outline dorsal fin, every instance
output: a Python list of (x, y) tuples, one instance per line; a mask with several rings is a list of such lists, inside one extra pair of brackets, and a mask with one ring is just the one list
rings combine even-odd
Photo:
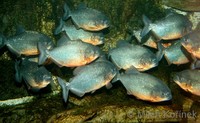
[(126, 70), (125, 73), (128, 74), (135, 74), (140, 72), (133, 66), (132, 66)]
[(86, 9), (87, 7), (87, 5), (83, 2), (81, 2), (77, 7), (77, 9)]
[(75, 68), (73, 72), (74, 77), (75, 76), (79, 74), (85, 67), (86, 66), (80, 66), (76, 68)]
[(16, 35), (18, 35), (24, 33), (26, 31), (22, 25), (17, 25), (16, 28)]

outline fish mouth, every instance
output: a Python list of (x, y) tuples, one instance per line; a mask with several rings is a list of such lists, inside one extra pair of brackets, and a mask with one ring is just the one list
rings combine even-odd
[(158, 102), (161, 102), (168, 101), (172, 99), (172, 96), (170, 96), (168, 97), (163, 98)]
[(32, 80), (33, 81), (28, 81), (30, 82), (26, 84), (30, 85), (32, 88), (43, 88), (47, 86), (50, 82), (51, 81), (48, 81), (44, 80), (39, 82), (35, 82)]
[(166, 96), (161, 100), (163, 101), (167, 101), (172, 99), (172, 95), (171, 92), (167, 92), (163, 95)]
[(172, 99), (172, 96), (170, 92), (169, 92), (165, 94), (165, 97), (156, 97), (151, 99), (151, 102), (161, 102), (168, 101)]
[(176, 75), (176, 74), (172, 76), (174, 82), (178, 84), (178, 85), (182, 83), (180, 83), (180, 79), (179, 75)]
[(38, 85), (39, 88), (43, 88), (47, 86), (49, 83), (50, 85), (50, 81), (47, 81), (45, 80), (41, 82), (42, 83)]
[(147, 64), (143, 66), (138, 67), (137, 69), (140, 71), (145, 71), (155, 67), (159, 64), (158, 63), (155, 63), (151, 64)]
[(96, 24), (96, 23), (93, 25), (85, 25), (81, 26), (83, 27), (83, 29), (90, 31), (99, 31), (109, 27), (109, 25), (107, 23), (103, 22), (104, 23), (100, 23)]

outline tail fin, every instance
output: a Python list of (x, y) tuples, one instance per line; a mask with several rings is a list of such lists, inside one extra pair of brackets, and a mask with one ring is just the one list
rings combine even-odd
[(38, 42), (38, 49), (40, 53), (39, 56), (38, 64), (41, 65), (44, 63), (45, 63), (45, 62), (48, 57), (47, 50), (45, 46), (44, 42)]
[(157, 59), (159, 62), (162, 58), (164, 54), (165, 49), (164, 48), (161, 43), (162, 42), (157, 42), (158, 52), (156, 54)]
[(141, 33), (141, 37), (143, 37), (148, 34), (148, 33), (150, 30), (149, 26), (151, 22), (148, 18), (148, 16), (147, 18), (144, 14), (143, 16), (143, 21), (145, 26), (142, 31)]
[(66, 20), (70, 17), (70, 13), (71, 13), (70, 9), (66, 3), (64, 5), (64, 14), (62, 19), (65, 20)]
[(63, 31), (64, 23), (64, 22), (61, 17), (59, 24), (59, 26), (55, 29), (54, 34), (54, 35), (58, 35), (59, 33)]
[(15, 78), (16, 82), (21, 83), (22, 79), (22, 77), (20, 73), (20, 68), (19, 67), (20, 61), (17, 61), (16, 59), (15, 64)]
[(62, 91), (64, 102), (67, 102), (69, 91), (68, 87), (69, 83), (66, 85), (66, 82), (64, 80), (59, 77), (57, 77), (59, 85), (61, 86), (62, 90)]

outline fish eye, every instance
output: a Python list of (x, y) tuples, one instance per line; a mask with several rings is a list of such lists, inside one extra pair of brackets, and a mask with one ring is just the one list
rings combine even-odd
[(51, 78), (51, 77), (47, 75), (43, 75), (43, 79), (46, 80), (50, 80)]
[(94, 41), (95, 40), (95, 36), (91, 36), (91, 40)]
[(180, 81), (183, 82), (185, 81), (185, 78), (181, 77), (180, 76)]

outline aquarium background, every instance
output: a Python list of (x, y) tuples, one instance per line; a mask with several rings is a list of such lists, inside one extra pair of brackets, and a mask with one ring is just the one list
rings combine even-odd
[[(166, 60), (162, 59), (159, 64), (159, 66), (152, 69), (147, 72), (163, 80), (171, 89), (173, 98), (171, 101), (159, 103), (152, 103), (136, 99), (134, 96), (128, 96), (125, 89), (121, 83), (115, 83), (111, 89), (102, 88), (94, 93), (92, 94), (88, 93), (84, 97), (80, 98), (71, 93), (70, 92), (69, 101), (66, 105), (62, 99), (62, 95), (60, 87), (58, 86), (56, 78), (54, 76), (54, 88), (50, 88), (44, 89), (41, 93), (37, 94), (28, 92), (26, 86), (16, 84), (15, 80), (14, 59), (15, 57), (5, 47), (0, 50), (0, 122), (9, 123), (18, 121), (19, 122), (75, 122), (79, 121), (98, 122), (139, 122), (162, 121), (178, 121), (182, 122), (187, 121), (194, 121), (198, 122), (200, 119), (199, 113), (200, 113), (199, 97), (186, 92), (176, 85), (171, 79), (173, 73), (189, 68), (189, 64), (175, 66), (177, 65), (168, 65)], [(26, 30), (32, 30), (45, 33), (55, 42), (60, 38), (60, 35), (53, 35), (53, 32), (63, 14), (63, 6), (65, 2), (69, 5), (70, 9), (74, 9), (82, 2), (86, 4), (87, 6), (101, 11), (107, 15), (111, 22), (111, 26), (106, 30), (105, 37), (105, 44), (100, 46), (102, 50), (106, 52), (110, 49), (116, 46), (116, 42), (119, 40), (128, 38), (130, 35), (132, 30), (143, 28), (142, 15), (144, 14), (152, 19), (152, 21), (158, 20), (166, 15), (168, 11), (167, 3), (163, 4), (163, 1), (151, 0), (69, 0), (2, 0), (0, 6), (0, 33), (7, 37), (15, 35), (17, 25), (23, 25)], [(60, 68), (55, 65), (50, 65), (46, 67), (55, 76), (60, 76), (66, 78), (68, 81), (72, 76), (72, 70), (68, 68)], [(193, 23), (193, 29), (196, 26), (200, 17), (200, 12), (187, 12), (172, 8), (180, 13), (187, 14), (189, 18)], [(181, 115), (181, 112), (197, 113), (196, 117), (188, 117), (174, 116), (176, 113)], [(167, 116), (164, 112), (168, 112)], [(142, 111), (143, 115), (140, 114)]]

